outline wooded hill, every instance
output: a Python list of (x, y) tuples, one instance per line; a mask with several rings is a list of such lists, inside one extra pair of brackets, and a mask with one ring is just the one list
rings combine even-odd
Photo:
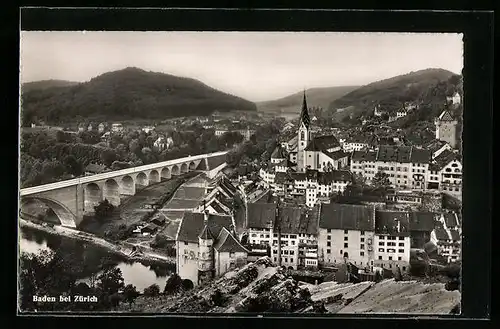
[(22, 91), (22, 108), (21, 112), (22, 124), (26, 126), (36, 119), (52, 123), (58, 123), (72, 121), (81, 117), (86, 119), (99, 118), (104, 120), (149, 119), (167, 118), (200, 115), (209, 115), (215, 111), (224, 112), (233, 111), (256, 111), (255, 104), (246, 100), (214, 89), (195, 79), (185, 78), (162, 73), (149, 72), (136, 68), (130, 67), (122, 70), (106, 73), (96, 77), (87, 82), (68, 86), (57, 86), (49, 88), (35, 89), (28, 87)]

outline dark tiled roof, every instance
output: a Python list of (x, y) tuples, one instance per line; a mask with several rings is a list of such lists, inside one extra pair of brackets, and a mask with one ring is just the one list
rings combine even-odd
[(248, 219), (247, 217), (248, 228), (269, 228), (271, 224), (274, 220), (276, 216), (276, 205), (273, 203), (251, 203), (247, 205), (247, 209), (248, 207), (247, 213)]
[[(409, 236), (410, 227), (409, 218), (410, 217), (408, 212), (398, 211), (387, 211), (377, 210), (375, 216), (375, 232), (378, 234), (387, 234), (399, 236)], [(398, 220), (400, 224), (400, 231), (398, 231)]]
[(294, 180), (305, 181), (306, 179), (306, 173), (300, 172), (301, 173), (297, 172), (293, 172), (295, 173), (290, 173), (292, 179)]
[(235, 238), (227, 229), (223, 228), (220, 232), (220, 233), (215, 244), (214, 245), (214, 249), (215, 249), (219, 252), (244, 252), (248, 253), (248, 250), (241, 245)]
[(452, 237), (453, 242), (454, 241), (460, 241), (460, 232), (459, 234), (458, 230), (453, 229), (449, 231), (451, 232), (450, 233)]
[(332, 170), (334, 171), (326, 172), (320, 172), (318, 175), (318, 182), (322, 184), (329, 184), (332, 182), (336, 181), (351, 182), (353, 178), (351, 172), (347, 170)]
[(303, 102), (300, 117), (300, 122), (305, 123), (303, 124), (307, 127), (305, 128), (309, 128), (310, 124), (310, 116), (309, 116), (307, 104), (305, 92), (304, 93), (303, 98)]
[(348, 156), (348, 153), (344, 152), (343, 150), (339, 150), (339, 151), (330, 152), (326, 151), (322, 151), (323, 153), (334, 160), (338, 160)]
[(275, 176), (275, 180), (274, 180), (276, 184), (283, 184), (287, 182), (292, 181), (291, 175), (287, 173), (281, 172), (277, 172)]
[(434, 229), (436, 230), (435, 231), (436, 237), (439, 240), (445, 240), (443, 241), (449, 240), (449, 237), (447, 231), (445, 229), (438, 227)]
[(433, 161), (432, 170), (437, 171), (441, 170), (442, 169), (452, 161), (455, 160), (460, 160), (460, 158), (459, 154), (454, 152), (450, 150), (445, 150), (437, 156)]
[(429, 163), (431, 159), (431, 152), (427, 150), (420, 149), (412, 147), (402, 146), (398, 147), (388, 146), (380, 146), (377, 155), (377, 161), (389, 162), (410, 163)]
[(219, 202), (214, 201), (210, 203), (210, 205), (216, 212), (220, 214), (224, 214), (226, 211), (217, 203)]
[(231, 194), (235, 194), (237, 192), (237, 188), (233, 185), (229, 179), (225, 177), (222, 177), (220, 181), (220, 184), (224, 186), (227, 189), (233, 193)]
[(453, 213), (445, 213), (443, 214), (445, 222), (448, 228), (449, 227), (453, 227), (458, 226), (458, 223), (456, 215)]
[(447, 143), (441, 140), (440, 140), (435, 139), (428, 143), (423, 146), (423, 149), (426, 149), (432, 152), (433, 153), (437, 151), (443, 147)]
[(282, 145), (278, 145), (274, 150), (271, 155), (271, 158), (279, 159), (283, 159), (287, 158), (285, 151), (281, 146)]
[(335, 136), (331, 135), (327, 136), (321, 136), (313, 138), (313, 139), (305, 149), (307, 151), (322, 151), (330, 149), (335, 147), (339, 147), (341, 145), (340, 144)]
[(453, 116), (450, 111), (446, 110), (444, 110), (440, 115), (438, 118), (440, 121), (454, 121), (454, 120)]
[(436, 213), (430, 212), (424, 212), (419, 211), (415, 212), (410, 213), (410, 230), (413, 231), (420, 231), (431, 232), (434, 228), (435, 224)]
[[(204, 222), (204, 214), (200, 213), (187, 212), (185, 213), (180, 225), (178, 233), (177, 240), (181, 241), (194, 242), (198, 242), (198, 237), (202, 231), (205, 225)], [(222, 228), (231, 229), (232, 221), (231, 216), (216, 215), (210, 214), (208, 221), (208, 226), (212, 235), (217, 236)]]
[(375, 161), (376, 159), (377, 154), (376, 152), (368, 151), (354, 151), (352, 156), (352, 160), (355, 161)]
[(320, 228), (328, 229), (355, 230), (373, 231), (375, 226), (373, 213), (375, 208), (369, 206), (331, 203), (330, 204), (322, 204), (319, 225)]
[[(281, 233), (288, 234), (317, 234), (318, 230), (319, 208), (317, 207), (311, 208), (313, 209), (285, 206), (281, 206), (279, 212), (279, 214)], [(275, 228), (277, 228), (276, 223), (275, 224)]]
[(223, 155), (219, 155), (214, 157), (211, 157), (207, 158), (207, 162), (208, 168), (207, 170), (211, 170), (216, 168), (226, 162), (226, 156), (224, 153)]
[(210, 230), (208, 225), (204, 225), (204, 226), (201, 233), (200, 233), (198, 237), (202, 239), (208, 240), (211, 239), (213, 240), (214, 239), (213, 235)]

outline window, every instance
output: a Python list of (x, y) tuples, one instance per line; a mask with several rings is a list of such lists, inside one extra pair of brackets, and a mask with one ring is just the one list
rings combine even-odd
[(404, 243), (399, 243), (399, 247), (404, 247)]
[(382, 260), (382, 256), (378, 256), (378, 259), (381, 260)]
[(274, 262), (277, 262), (277, 257), (274, 257)]
[(295, 235), (290, 235), (290, 239), (295, 239), (298, 237)]
[(392, 260), (392, 256), (389, 256), (388, 259), (391, 260)]
[(292, 245), (295, 245), (295, 241), (293, 239), (291, 242)]
[(344, 230), (344, 234), (348, 234), (348, 230)]
[(406, 269), (406, 267), (404, 266), (402, 268), (404, 272)]
[(344, 247), (347, 248), (348, 248), (348, 243), (344, 243)]
[(364, 249), (364, 244), (361, 244), (360, 249)]
[(327, 240), (331, 240), (331, 236), (329, 234), (327, 237)]
[(385, 236), (380, 236), (379, 239), (383, 240), (384, 238), (385, 240)]
[(327, 254), (330, 254), (331, 252), (331, 250), (329, 249), (327, 249)]
[(344, 241), (348, 241), (348, 237), (346, 235), (344, 238)]
[(341, 249), (340, 251), (340, 255), (344, 254), (343, 253)]
[(273, 250), (273, 254), (277, 254), (277, 250)]
[(385, 242), (381, 241), (383, 242), (379, 242), (379, 246), (384, 246), (385, 244)]
[(331, 242), (328, 241), (327, 243), (327, 247), (330, 247), (331, 246)]
[(400, 240), (404, 240), (404, 237), (400, 236), (399, 239)]
[(184, 242), (184, 245), (188, 245), (188, 242)]
[(402, 257), (398, 257), (398, 260), (401, 261), (402, 259)]
[(385, 249), (383, 248), (379, 248), (379, 252), (385, 252)]
[(364, 242), (365, 241), (364, 237), (361, 237), (360, 240), (360, 242)]
[(366, 232), (362, 231), (361, 230), (360, 235), (364, 236), (362, 235), (365, 235), (365, 233)]
[(360, 256), (364, 256), (364, 251), (360, 251)]
[(400, 253), (404, 253), (404, 249), (399, 249), (398, 252)]
[(294, 255), (294, 251), (292, 249), (290, 252), (290, 255)]
[(235, 253), (234, 252), (230, 252), (230, 258), (234, 258), (235, 257)]

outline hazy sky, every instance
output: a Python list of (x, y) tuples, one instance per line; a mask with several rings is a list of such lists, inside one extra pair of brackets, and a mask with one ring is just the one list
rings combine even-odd
[(198, 79), (215, 88), (254, 101), (261, 101), (279, 98), (306, 88), (351, 85), (360, 85), (426, 68), (442, 68), (460, 74), (463, 66), (462, 34), (359, 33), (227, 32), (91, 32), (21, 32), (21, 82), (52, 79), (86, 81), (100, 74), (132, 66), (150, 71), (161, 72)]

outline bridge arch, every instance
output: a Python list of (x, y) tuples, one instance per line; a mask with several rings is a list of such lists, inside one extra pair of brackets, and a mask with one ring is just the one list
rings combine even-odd
[(30, 197), (28, 196), (21, 199), (21, 212), (23, 207), (31, 201), (37, 201), (42, 203), (51, 209), (56, 215), (63, 226), (68, 227), (77, 228), (76, 220), (76, 216), (66, 206), (59, 202), (55, 200), (47, 198), (41, 197)]
[(189, 170), (191, 170), (191, 171), (196, 169), (196, 163), (193, 161), (189, 163)]
[(171, 177), (171, 172), (169, 168), (167, 167), (166, 167), (161, 170), (161, 178), (164, 179), (170, 179)]
[(84, 191), (84, 211), (86, 212), (90, 212), (90, 213), (94, 212), (94, 206), (97, 206), (103, 199), (103, 192), (99, 186), (95, 183), (90, 183), (85, 186)]
[(182, 164), (180, 169), (181, 173), (184, 173), (188, 172), (188, 164), (186, 163), (184, 163)]
[(155, 182), (153, 183), (160, 182), (160, 176), (157, 170), (151, 170), (151, 172), (149, 174), (149, 182)]
[(115, 206), (116, 206), (120, 205), (120, 189), (119, 185), (116, 181), (115, 179), (109, 179), (105, 181), (103, 191), (103, 198), (108, 200), (109, 202)]
[(126, 195), (135, 195), (135, 184), (134, 180), (131, 176), (127, 175), (122, 177), (120, 186), (121, 190), (121, 194)]
[(178, 165), (174, 165), (172, 168), (171, 173), (173, 175), (178, 175), (180, 174), (180, 170)]
[(148, 183), (148, 178), (146, 174), (143, 172), (141, 172), (137, 174), (136, 179), (136, 185), (138, 185), (142, 187), (145, 186), (147, 186), (149, 182)]

